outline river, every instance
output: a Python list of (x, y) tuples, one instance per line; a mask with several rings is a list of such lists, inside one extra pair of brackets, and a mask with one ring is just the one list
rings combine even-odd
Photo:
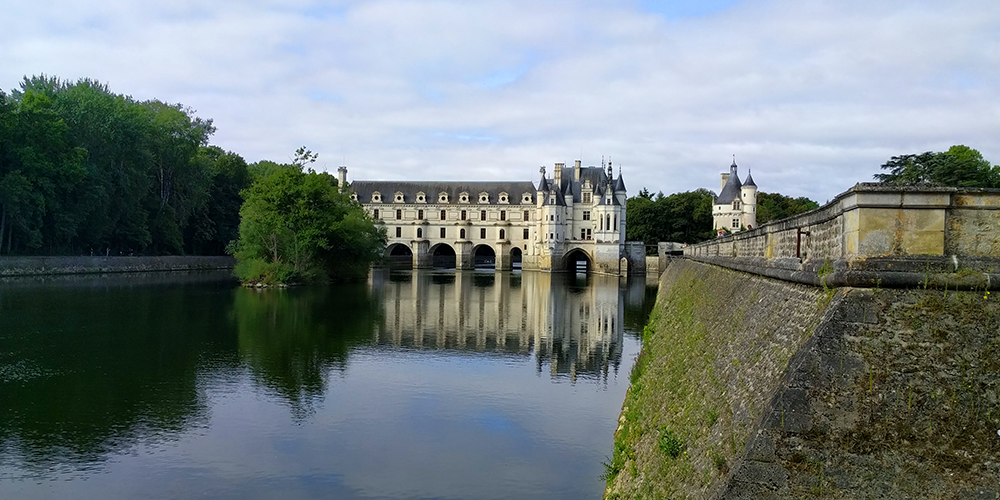
[(609, 453), (638, 340), (656, 292), (640, 281), (626, 283), (610, 277), (535, 273), (373, 271), (367, 283), (261, 291), (241, 288), (220, 273), (174, 273), (0, 280), (0, 498), (203, 498), (480, 499), (533, 498), (576, 499), (601, 498), (603, 463)]

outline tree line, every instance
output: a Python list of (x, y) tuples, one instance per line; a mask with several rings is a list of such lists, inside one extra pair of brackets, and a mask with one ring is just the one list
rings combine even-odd
[(291, 165), (264, 160), (250, 165), (239, 155), (208, 144), (215, 129), (211, 119), (199, 118), (191, 108), (155, 100), (140, 100), (113, 92), (104, 84), (87, 78), (72, 82), (44, 75), (24, 78), (17, 90), (0, 93), (0, 255), (236, 255), (245, 279), (265, 277), (274, 282), (322, 280), (331, 277), (356, 276), (378, 256), (385, 239), (359, 205), (340, 193), (334, 176), (305, 169), (317, 156), (302, 147)]
[[(695, 243), (716, 237), (716, 233), (713, 227), (712, 205), (716, 194), (706, 189), (677, 193), (665, 196), (661, 192), (654, 196), (644, 188), (638, 195), (627, 200), (627, 239), (631, 241), (643, 241), (649, 245), (665, 241), (688, 243)], [(820, 207), (818, 203), (805, 197), (794, 198), (777, 193), (758, 192), (757, 197), (757, 221), (759, 225)]]
[(111, 92), (106, 85), (85, 78), (72, 83), (43, 75), (24, 79), (18, 89), (6, 94), (0, 89), (0, 255), (223, 254), (228, 243), (236, 237), (239, 222), (240, 192), (251, 183), (247, 163), (238, 155), (207, 144), (215, 129), (211, 120), (195, 116), (193, 109), (156, 100), (141, 101)]

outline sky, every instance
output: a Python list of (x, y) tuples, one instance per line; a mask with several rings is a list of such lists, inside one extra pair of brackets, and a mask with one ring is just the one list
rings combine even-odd
[(872, 176), (893, 155), (945, 150), (955, 143), (977, 148), (993, 163), (1000, 163), (1000, 5), (996, 0), (903, 1), (887, 0), (617, 0), (601, 1), (381, 0), (357, 1), (261, 0), (80, 1), (54, 0), (41, 5), (8, 1), (0, 34), (0, 90), (16, 89), (24, 76), (44, 74), (70, 80), (88, 77), (107, 83), (113, 92), (186, 105), (218, 127), (210, 142), (252, 161), (287, 161), (302, 144), (319, 154), (316, 169), (332, 171), (346, 163), (351, 180), (537, 180), (539, 166), (581, 159), (586, 166), (610, 158), (633, 196), (641, 188), (667, 193), (703, 188), (719, 191), (719, 176), (736, 157), (742, 179), (750, 168), (760, 190), (809, 197), (822, 203)]

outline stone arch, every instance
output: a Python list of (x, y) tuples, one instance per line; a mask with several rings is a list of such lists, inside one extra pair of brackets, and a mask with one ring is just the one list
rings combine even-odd
[(457, 254), (454, 248), (450, 245), (446, 243), (438, 243), (428, 249), (428, 252), (431, 258), (432, 267), (436, 269), (455, 269), (457, 264)]
[(386, 247), (385, 253), (385, 257), (389, 265), (390, 269), (412, 269), (413, 265), (413, 252), (407, 245), (400, 243), (395, 243)]
[(497, 254), (495, 250), (491, 245), (485, 244), (481, 244), (472, 248), (472, 256), (473, 268), (478, 269), (496, 269)]
[(510, 257), (511, 269), (522, 269), (522, 261), (523, 255), (521, 249), (515, 246), (511, 248)]
[(593, 258), (584, 250), (580, 248), (574, 248), (567, 252), (563, 258), (564, 268), (566, 271), (580, 273), (590, 273), (593, 269)]

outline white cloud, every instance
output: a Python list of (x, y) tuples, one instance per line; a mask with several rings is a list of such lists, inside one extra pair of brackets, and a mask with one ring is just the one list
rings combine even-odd
[(45, 73), (66, 78), (92, 77), (109, 83), (114, 91), (186, 104), (217, 123), (215, 143), (248, 158), (285, 160), (298, 145), (307, 144), (331, 170), (346, 157), (354, 178), (535, 179), (538, 165), (582, 158), (593, 165), (605, 154), (622, 164), (629, 188), (668, 192), (706, 187), (714, 190), (733, 153), (742, 167), (751, 167), (761, 189), (825, 200), (872, 175), (889, 155), (942, 149), (959, 142), (979, 149), (991, 160), (1000, 163), (1000, 4), (987, 1), (950, 2), (781, 0), (674, 4), (661, 8), (650, 2), (509, 2), (427, 1), (303, 2), (66, 2), (44, 10), (21, 4), (5, 8), (13, 21), (0, 37), (0, 87), (14, 87), (23, 75)]

